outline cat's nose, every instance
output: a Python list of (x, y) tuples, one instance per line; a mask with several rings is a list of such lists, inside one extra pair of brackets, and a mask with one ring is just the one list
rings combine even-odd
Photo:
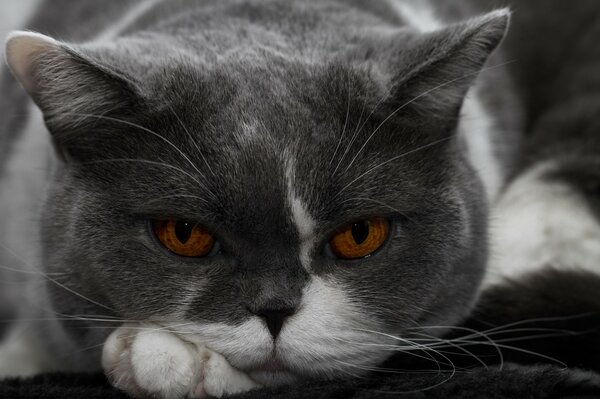
[(280, 332), (286, 319), (287, 318), (295, 313), (296, 309), (291, 307), (286, 308), (265, 308), (259, 309), (252, 313), (254, 313), (265, 320), (268, 329), (273, 338), (276, 339)]

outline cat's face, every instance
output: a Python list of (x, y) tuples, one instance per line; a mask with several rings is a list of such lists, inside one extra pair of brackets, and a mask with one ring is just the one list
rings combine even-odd
[[(335, 376), (359, 372), (389, 356), (394, 337), (410, 337), (418, 326), (448, 326), (463, 317), (473, 301), (485, 264), (485, 208), (481, 184), (468, 164), (455, 132), (459, 104), (444, 90), (450, 110), (438, 109), (446, 99), (430, 98), (407, 104), (424, 91), (420, 81), (398, 84), (404, 92), (394, 94), (390, 80), (371, 64), (350, 64), (341, 58), (315, 64), (266, 57), (260, 62), (241, 62), (202, 68), (174, 64), (146, 75), (134, 100), (122, 85), (107, 94), (112, 82), (102, 89), (103, 98), (113, 96), (126, 105), (124, 112), (82, 112), (63, 109), (46, 111), (46, 119), (64, 161), (56, 172), (44, 210), (44, 249), (48, 271), (66, 272), (71, 277), (63, 283), (127, 320), (151, 320), (168, 324), (188, 339), (202, 342), (260, 381), (284, 381), (300, 376)], [(198, 224), (214, 243), (202, 256), (180, 256), (157, 237), (157, 225), (164, 220), (178, 221), (183, 243), (189, 238), (183, 222)], [(88, 314), (106, 311), (53, 285), (52, 296), (57, 312)], [(332, 240), (345, 230), (357, 245), (374, 235), (377, 222), (385, 226), (372, 250), (348, 260)], [(264, 316), (285, 312), (280, 331), (272, 332)], [(40, 93), (36, 99), (43, 109), (50, 103)]]
[[(75, 268), (93, 285), (82, 282), (84, 292), (117, 309), (124, 319), (168, 319), (178, 323), (195, 322), (180, 329), (197, 332), (213, 349), (227, 356), (235, 367), (257, 368), (277, 349), (277, 353), (293, 371), (307, 370), (331, 372), (347, 363), (369, 363), (389, 352), (375, 350), (367, 344), (391, 341), (378, 333), (404, 335), (404, 328), (422, 325), (454, 323), (469, 305), (484, 263), (483, 210), (479, 201), (480, 189), (471, 187), (474, 178), (459, 155), (455, 143), (440, 142), (429, 126), (413, 127), (399, 118), (383, 123), (390, 109), (378, 110), (364, 88), (369, 78), (332, 67), (321, 67), (301, 78), (282, 73), (283, 87), (266, 80), (260, 97), (252, 97), (250, 89), (221, 75), (209, 76), (203, 85), (181, 84), (191, 92), (163, 92), (158, 97), (167, 99), (169, 106), (140, 116), (136, 122), (155, 133), (116, 123), (106, 135), (130, 135), (133, 145), (111, 150), (112, 155), (88, 161), (96, 163), (61, 171), (47, 204), (46, 235), (52, 241), (46, 250), (54, 271)], [(167, 250), (156, 237), (150, 221), (170, 218), (201, 224), (214, 238), (216, 247), (205, 257), (184, 257)], [(389, 231), (381, 247), (366, 258), (343, 260), (332, 251), (330, 239), (343, 226), (377, 217), (388, 221)], [(264, 321), (256, 313), (269, 308), (293, 308), (274, 344)], [(205, 95), (218, 102), (212, 110), (206, 110)], [(288, 82), (304, 90), (288, 89)]]

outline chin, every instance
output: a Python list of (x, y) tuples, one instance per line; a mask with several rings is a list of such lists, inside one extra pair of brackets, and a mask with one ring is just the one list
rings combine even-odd
[(255, 381), (265, 386), (272, 387), (277, 387), (292, 384), (298, 382), (301, 378), (297, 375), (289, 371), (279, 370), (275, 371), (259, 370), (257, 371), (253, 371), (249, 373), (250, 378)]

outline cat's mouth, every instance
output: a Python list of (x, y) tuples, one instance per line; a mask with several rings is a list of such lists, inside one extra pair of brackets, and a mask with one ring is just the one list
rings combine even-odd
[(291, 367), (275, 355), (272, 355), (265, 361), (256, 367), (253, 367), (249, 372), (250, 377), (254, 380), (266, 386), (277, 386), (292, 383), (298, 379), (297, 375), (293, 372)]
[(298, 375), (291, 370), (291, 367), (282, 360), (273, 355), (271, 356), (265, 361), (247, 371), (250, 378), (256, 382), (264, 386), (276, 387), (290, 384), (296, 382), (298, 379)]
[(272, 356), (259, 367), (254, 370), (259, 371), (278, 372), (283, 371), (289, 371), (289, 370), (281, 360), (274, 356)]

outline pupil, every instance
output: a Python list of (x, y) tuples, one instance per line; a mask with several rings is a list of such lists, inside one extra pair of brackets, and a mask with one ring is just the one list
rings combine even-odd
[(352, 235), (356, 243), (360, 245), (361, 244), (366, 240), (369, 234), (369, 223), (367, 222), (359, 222), (361, 223), (356, 223), (352, 225)]
[(175, 234), (178, 240), (183, 244), (184, 244), (189, 240), (194, 226), (190, 223), (186, 222), (177, 222), (175, 225)]

